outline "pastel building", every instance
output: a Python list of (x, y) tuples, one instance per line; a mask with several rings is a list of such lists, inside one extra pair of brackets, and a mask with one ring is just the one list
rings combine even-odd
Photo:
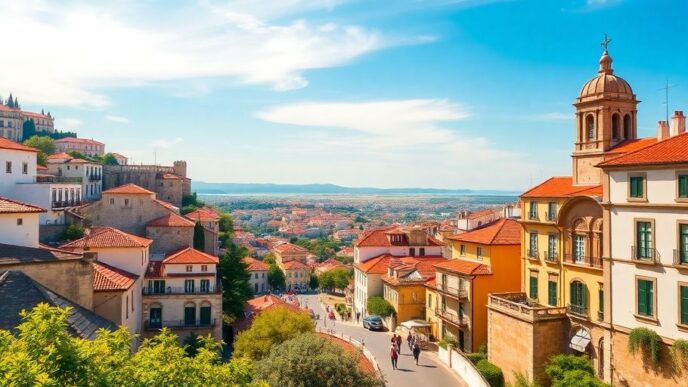
[(101, 156), (105, 153), (105, 144), (96, 140), (72, 137), (66, 137), (61, 139), (55, 140), (56, 151), (68, 153), (71, 152), (78, 152), (90, 157)]

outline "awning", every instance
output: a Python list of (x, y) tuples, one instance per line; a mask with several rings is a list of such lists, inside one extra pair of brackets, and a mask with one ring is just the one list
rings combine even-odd
[(586, 349), (591, 340), (590, 335), (587, 330), (583, 329), (579, 329), (576, 333), (572, 338), (570, 342), (569, 347), (579, 352), (587, 352)]
[(412, 329), (421, 328), (427, 328), (432, 327), (432, 324), (426, 322), (421, 320), (410, 320), (399, 324), (403, 327), (410, 330)]

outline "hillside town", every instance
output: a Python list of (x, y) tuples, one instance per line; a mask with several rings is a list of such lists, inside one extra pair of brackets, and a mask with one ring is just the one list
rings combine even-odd
[[(25, 111), (13, 93), (0, 104), (0, 385), (105, 385), (364, 386), (688, 386), (688, 137), (683, 110), (658, 118), (655, 136), (639, 136), (639, 97), (615, 69), (633, 66), (614, 63), (606, 35), (597, 67), (589, 66), (590, 79), (578, 91), (570, 90), (576, 124), (569, 128), (570, 173), (537, 181), (519, 195), (461, 199), (455, 196), (378, 198), (374, 196), (226, 197), (195, 192), (189, 160), (178, 154), (169, 165), (131, 163), (127, 152), (103, 141), (58, 128), (53, 113)], [(54, 371), (34, 371), (29, 365), (43, 362)], [(119, 372), (95, 371), (98, 360)]]

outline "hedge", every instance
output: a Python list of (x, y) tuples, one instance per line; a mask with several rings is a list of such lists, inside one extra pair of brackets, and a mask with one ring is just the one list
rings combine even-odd
[(504, 379), (503, 374), (501, 369), (487, 360), (484, 359), (479, 361), (476, 365), (477, 370), (479, 371), (490, 385), (492, 387), (504, 387)]
[(486, 355), (483, 353), (467, 353), (463, 355), (470, 361), (474, 364), (476, 364), (482, 360), (486, 360)]

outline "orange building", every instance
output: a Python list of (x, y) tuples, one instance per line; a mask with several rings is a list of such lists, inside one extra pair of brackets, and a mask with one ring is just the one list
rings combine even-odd
[(487, 302), (489, 293), (519, 290), (521, 281), (520, 274), (520, 224), (512, 219), (501, 219), (481, 228), (446, 238), (447, 243), (451, 245), (452, 259), (446, 262), (436, 264), (435, 288), (437, 300), (428, 299), (428, 309), (434, 307), (432, 315), (440, 325), (437, 330), (439, 338), (454, 341), (458, 348), (466, 352), (476, 352), (482, 344), (487, 344)]

